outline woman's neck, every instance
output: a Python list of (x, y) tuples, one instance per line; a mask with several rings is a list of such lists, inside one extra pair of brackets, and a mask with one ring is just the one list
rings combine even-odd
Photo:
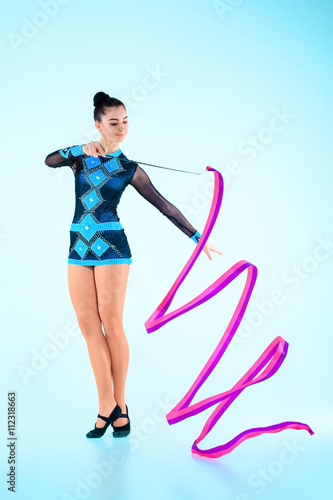
[(104, 141), (103, 139), (99, 141), (100, 144), (103, 148), (106, 154), (111, 154), (115, 152), (119, 149), (119, 143), (115, 142), (110, 142)]

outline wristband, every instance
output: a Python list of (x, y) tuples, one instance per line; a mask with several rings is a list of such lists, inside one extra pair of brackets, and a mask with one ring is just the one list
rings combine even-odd
[(199, 239), (201, 236), (201, 235), (197, 230), (196, 232), (191, 238), (194, 242), (195, 240), (196, 245), (197, 244)]
[(80, 155), (84, 155), (84, 153), (82, 150), (82, 146), (73, 146), (71, 147), (70, 147), (59, 150), (59, 152), (64, 158), (68, 158), (70, 152), (75, 157)]
[(80, 155), (84, 155), (84, 153), (82, 149), (82, 148), (81, 144), (80, 146), (72, 146), (70, 149), (71, 152), (74, 157), (75, 155), (75, 157)]

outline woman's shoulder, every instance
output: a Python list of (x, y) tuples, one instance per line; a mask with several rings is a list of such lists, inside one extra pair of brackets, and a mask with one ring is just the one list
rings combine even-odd
[(121, 153), (118, 158), (120, 158), (119, 159), (126, 170), (135, 170), (138, 165), (138, 163), (132, 160), (128, 159), (126, 155), (122, 152)]

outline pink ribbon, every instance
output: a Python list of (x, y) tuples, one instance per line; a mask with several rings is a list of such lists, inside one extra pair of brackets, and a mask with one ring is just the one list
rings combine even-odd
[(223, 179), (222, 174), (211, 167), (207, 166), (206, 170), (214, 172), (214, 191), (212, 203), (206, 224), (201, 237), (188, 261), (160, 304), (144, 324), (148, 333), (158, 330), (166, 323), (205, 302), (222, 290), (243, 272), (248, 272), (245, 286), (234, 313), (219, 343), (191, 387), (182, 399), (166, 416), (168, 423), (173, 424), (197, 414), (214, 405), (219, 403), (205, 424), (200, 434), (191, 447), (192, 453), (209, 458), (216, 458), (229, 453), (241, 443), (247, 439), (266, 433), (273, 433), (288, 429), (305, 429), (311, 434), (315, 434), (308, 425), (300, 422), (289, 421), (265, 427), (258, 427), (249, 429), (241, 433), (225, 444), (208, 449), (199, 449), (198, 445), (212, 429), (216, 423), (232, 403), (246, 387), (259, 383), (271, 377), (279, 368), (287, 355), (288, 343), (280, 336), (275, 338), (241, 379), (229, 390), (203, 400), (189, 406), (195, 395), (214, 369), (226, 350), (234, 335), (243, 317), (255, 284), (257, 275), (257, 267), (246, 260), (242, 260), (235, 264), (218, 279), (193, 299), (176, 310), (168, 313), (167, 312), (178, 289), (190, 271), (205, 245), (217, 219), (221, 206), (223, 194)]

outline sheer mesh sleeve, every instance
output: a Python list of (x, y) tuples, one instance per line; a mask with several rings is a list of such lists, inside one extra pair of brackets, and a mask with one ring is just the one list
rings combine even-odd
[(62, 149), (54, 151), (56, 152), (51, 153), (47, 156), (45, 160), (45, 164), (50, 167), (56, 168), (66, 166), (70, 166), (74, 173), (76, 168), (75, 161), (77, 156), (84, 155), (81, 146), (73, 146)]
[(136, 170), (130, 184), (147, 200), (153, 205), (165, 216), (183, 232), (190, 238), (194, 237), (198, 232), (175, 206), (164, 198), (156, 189), (151, 182), (146, 172), (141, 167), (137, 166)]

